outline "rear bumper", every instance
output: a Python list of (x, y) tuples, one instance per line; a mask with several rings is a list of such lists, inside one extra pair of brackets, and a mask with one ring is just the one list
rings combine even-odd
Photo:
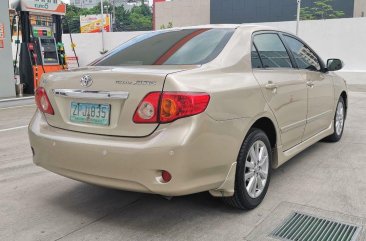
[[(170, 196), (177, 196), (215, 189), (221, 186), (225, 180), (232, 165), (236, 160), (239, 149), (245, 134), (239, 127), (246, 123), (246, 119), (218, 122), (213, 120), (205, 114), (179, 120), (173, 123), (161, 126), (152, 135), (142, 138), (129, 138), (95, 135), (75, 132), (52, 127), (48, 125), (43, 115), (37, 111), (29, 126), (29, 136), (31, 145), (34, 151), (34, 163), (51, 171), (67, 177), (85, 182), (118, 189), (158, 194)], [(172, 176), (172, 180), (166, 184), (161, 181), (161, 170), (168, 170)]]

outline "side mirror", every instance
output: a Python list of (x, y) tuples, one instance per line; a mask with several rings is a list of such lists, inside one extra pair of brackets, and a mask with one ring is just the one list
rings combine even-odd
[(339, 59), (328, 59), (327, 62), (327, 70), (330, 71), (336, 71), (341, 70), (344, 66), (343, 61)]

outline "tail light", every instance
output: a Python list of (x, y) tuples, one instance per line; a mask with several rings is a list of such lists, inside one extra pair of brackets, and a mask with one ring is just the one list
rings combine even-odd
[(40, 87), (36, 89), (35, 98), (36, 103), (38, 108), (41, 112), (46, 113), (52, 115), (54, 115), (54, 111), (46, 93), (46, 90), (42, 87)]
[(133, 120), (136, 123), (167, 123), (172, 122), (178, 119), (186, 117), (195, 115), (201, 113), (206, 109), (210, 99), (210, 97), (207, 93), (185, 92), (152, 92), (146, 95), (139, 105), (134, 115)]

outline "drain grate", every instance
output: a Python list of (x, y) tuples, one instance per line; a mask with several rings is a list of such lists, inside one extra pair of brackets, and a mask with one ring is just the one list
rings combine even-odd
[(355, 241), (360, 233), (361, 227), (335, 221), (329, 219), (321, 218), (296, 212), (291, 214), (287, 220), (271, 233), (272, 237), (282, 240), (291, 241)]

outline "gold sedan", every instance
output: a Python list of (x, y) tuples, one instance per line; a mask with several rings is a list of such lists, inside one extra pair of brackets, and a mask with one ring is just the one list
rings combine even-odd
[(29, 126), (29, 135), (35, 164), (66, 177), (98, 185), (126, 190), (176, 196), (208, 191), (214, 196), (222, 198), (226, 203), (241, 209), (252, 209), (260, 204), (268, 189), (272, 168), (276, 168), (309, 146), (325, 138), (330, 141), (338, 141), (342, 136), (347, 107), (347, 87), (345, 81), (333, 73), (344, 65), (340, 59), (329, 59), (326, 64), (304, 41), (291, 34), (267, 27), (246, 25), (213, 25), (201, 27), (193, 27), (152, 32), (135, 38), (121, 45), (84, 68), (45, 75), (40, 86), (36, 91), (37, 110)]

